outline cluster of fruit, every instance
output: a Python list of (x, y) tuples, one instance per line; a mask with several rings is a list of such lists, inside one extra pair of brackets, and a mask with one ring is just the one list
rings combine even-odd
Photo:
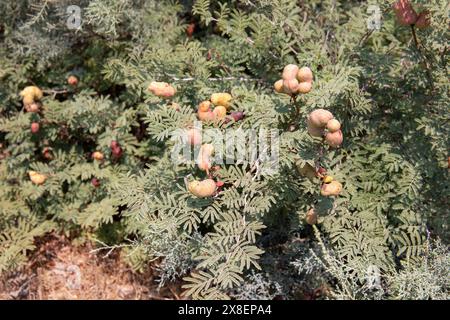
[(332, 113), (326, 110), (322, 109), (316, 109), (309, 114), (307, 120), (307, 128), (308, 132), (311, 136), (318, 137), (324, 137), (327, 144), (332, 147), (337, 147), (341, 145), (343, 141), (343, 137), (341, 129), (341, 125), (339, 121), (335, 119)]
[[(207, 178), (207, 179), (200, 181), (195, 180), (188, 183), (188, 191), (195, 196), (201, 198), (213, 196), (216, 192), (218, 187), (220, 187), (224, 184), (221, 181), (215, 182), (212, 178)], [(214, 146), (211, 144), (204, 144), (201, 145), (197, 159), (197, 164), (199, 169), (206, 172), (209, 177), (210, 175), (209, 169), (210, 170), (212, 166), (212, 157), (214, 153)], [(218, 169), (217, 165), (215, 169)]]
[(310, 68), (306, 67), (299, 68), (298, 66), (293, 64), (289, 64), (284, 67), (282, 75), (282, 79), (275, 82), (274, 86), (275, 92), (287, 94), (293, 96), (299, 94), (305, 94), (311, 91), (312, 87), (313, 78), (313, 74)]
[(414, 9), (411, 4), (409, 0), (397, 0), (393, 5), (393, 9), (395, 13), (398, 23), (402, 25), (413, 25), (421, 29), (427, 28), (430, 24), (430, 19), (428, 10), (423, 11), (418, 14)]
[[(231, 107), (232, 97), (229, 93), (215, 93), (211, 95), (210, 100), (203, 101), (199, 105), (197, 113), (198, 119), (205, 122), (218, 121), (225, 119), (227, 115), (227, 111), (229, 111)], [(231, 115), (236, 122), (244, 117), (242, 112), (232, 112)], [(214, 108), (211, 107), (214, 106)]]
[(155, 95), (162, 98), (170, 98), (174, 96), (176, 92), (176, 89), (171, 85), (165, 82), (158, 82), (152, 81), (148, 87), (148, 91), (149, 91)]
[[(19, 93), (22, 98), (24, 108), (27, 112), (36, 113), (40, 112), (41, 104), (40, 100), (41, 100), (43, 96), (43, 91), (36, 86), (27, 86)], [(34, 135), (39, 132), (40, 126), (39, 122), (31, 122), (31, 131)]]

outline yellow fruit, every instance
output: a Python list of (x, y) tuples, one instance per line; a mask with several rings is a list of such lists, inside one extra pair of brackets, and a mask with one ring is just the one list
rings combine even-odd
[(343, 137), (342, 132), (343, 131), (339, 130), (335, 132), (328, 132), (325, 137), (326, 143), (332, 147), (337, 147), (341, 145), (343, 141)]
[(232, 97), (229, 93), (215, 93), (211, 95), (211, 99), (210, 99), (213, 104), (217, 106), (223, 106), (228, 109), (229, 108), (231, 103)]
[(303, 67), (299, 69), (296, 76), (298, 81), (301, 82), (312, 82), (313, 78), (313, 74), (310, 68), (308, 67)]
[(24, 96), (22, 101), (23, 101), (24, 106), (28, 106), (34, 103), (34, 101), (35, 101), (33, 96), (31, 95), (26, 95)]
[(340, 122), (339, 121), (335, 119), (330, 119), (332, 120), (329, 120), (326, 126), (326, 127), (330, 133), (331, 131), (332, 133), (337, 131), (340, 130), (341, 126)]
[(194, 128), (188, 130), (187, 135), (188, 144), (193, 145), (197, 145), (201, 144), (202, 140), (201, 130)]
[(293, 64), (289, 64), (285, 66), (283, 70), (282, 77), (283, 80), (289, 80), (296, 79), (297, 74), (299, 70), (298, 66)]
[(224, 106), (218, 106), (214, 108), (213, 113), (216, 120), (221, 120), (225, 118), (227, 110)]
[(199, 181), (193, 181), (188, 184), (188, 191), (194, 195), (200, 198), (208, 197), (213, 195), (216, 191), (216, 183), (211, 179), (205, 179), (207, 180)]
[(26, 86), (20, 93), (20, 95), (23, 97), (27, 96), (31, 96), (34, 100), (35, 101), (42, 99), (43, 95), (43, 93), (41, 89), (35, 86)]
[(175, 95), (176, 91), (174, 87), (169, 84), (165, 82), (158, 82), (152, 81), (154, 82), (151, 82), (148, 88), (148, 92), (149, 91), (155, 95), (162, 98), (169, 98)]
[(28, 172), (30, 179), (34, 184), (39, 185), (43, 184), (46, 180), (47, 178), (45, 175), (38, 173), (34, 171), (30, 171)]
[(277, 81), (274, 84), (274, 88), (277, 93), (284, 93), (283, 82), (283, 80), (281, 79)]
[(340, 194), (342, 190), (342, 184), (337, 181), (333, 181), (327, 184), (323, 184), (321, 188), (321, 195), (326, 196), (336, 196)]
[(297, 92), (303, 94), (309, 93), (311, 91), (312, 87), (312, 82), (300, 82), (298, 86)]
[(309, 114), (308, 118), (311, 124), (312, 125), (319, 128), (324, 128), (328, 122), (330, 120), (334, 118), (333, 114), (330, 112), (326, 110), (322, 109), (316, 109)]
[(289, 94), (293, 94), (297, 93), (299, 85), (298, 81), (294, 78), (295, 79), (285, 80), (283, 82), (283, 88), (284, 92)]
[(98, 161), (100, 161), (104, 159), (104, 157), (103, 153), (100, 152), (100, 151), (96, 151), (92, 153), (92, 158)]
[(309, 225), (313, 225), (317, 223), (318, 214), (316, 212), (314, 208), (311, 208), (306, 214), (305, 220)]
[(211, 102), (209, 101), (204, 101), (200, 103), (198, 109), (199, 112), (206, 112), (210, 110)]
[(323, 178), (323, 182), (326, 183), (330, 183), (334, 180), (332, 176), (326, 176)]

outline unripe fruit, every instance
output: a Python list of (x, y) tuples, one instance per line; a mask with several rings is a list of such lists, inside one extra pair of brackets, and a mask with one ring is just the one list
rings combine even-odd
[(285, 80), (283, 82), (283, 90), (284, 92), (289, 94), (293, 94), (297, 93), (299, 86), (297, 79), (293, 78), (295, 79)]
[(323, 178), (323, 182), (326, 183), (330, 183), (334, 180), (332, 176), (326, 176)]
[(277, 93), (284, 93), (283, 80), (284, 79), (279, 79), (281, 80), (277, 80), (274, 84), (274, 88)]
[(40, 108), (40, 104), (35, 102), (30, 103), (32, 104), (25, 104), (24, 102), (25, 107), (25, 110), (28, 112), (36, 113), (39, 112)]
[(38, 173), (34, 171), (29, 171), (28, 173), (29, 177), (32, 182), (33, 183), (37, 185), (41, 185), (42, 184), (46, 181), (47, 177), (45, 175)]
[(312, 82), (313, 80), (313, 74), (310, 68), (308, 67), (303, 67), (299, 69), (296, 76), (298, 81), (301, 83), (302, 82)]
[(394, 12), (395, 12), (398, 23), (402, 25), (411, 25), (415, 23), (417, 21), (418, 17), (409, 0), (397, 0), (393, 5)]
[(333, 147), (337, 147), (341, 145), (343, 141), (343, 137), (342, 132), (343, 131), (339, 130), (335, 132), (328, 132), (325, 137), (326, 142), (329, 146)]
[(340, 194), (342, 190), (342, 184), (337, 181), (332, 181), (332, 182), (327, 184), (323, 184), (321, 188), (321, 195), (324, 196), (336, 196)]
[(76, 86), (78, 83), (78, 78), (76, 76), (72, 75), (70, 75), (67, 80), (68, 84), (72, 86)]
[(300, 82), (298, 86), (297, 92), (303, 94), (309, 93), (311, 91), (312, 87), (312, 82)]
[(200, 103), (198, 109), (199, 112), (205, 112), (210, 110), (211, 102), (209, 101), (204, 101)]
[(158, 82), (152, 81), (147, 89), (155, 95), (162, 98), (169, 98), (175, 95), (176, 91), (174, 87), (169, 84), (165, 82)]
[(103, 153), (100, 152), (100, 151), (96, 151), (92, 153), (92, 157), (94, 160), (101, 161), (105, 158), (104, 157)]
[(297, 74), (299, 70), (298, 66), (293, 64), (289, 64), (285, 66), (283, 70), (282, 77), (283, 80), (289, 80), (296, 79)]
[(91, 184), (95, 187), (99, 187), (100, 185), (100, 181), (96, 178), (92, 178), (91, 180)]
[(187, 143), (190, 145), (197, 145), (201, 144), (202, 140), (201, 130), (194, 128), (191, 129), (189, 129), (187, 133)]
[(224, 106), (218, 106), (214, 108), (213, 113), (216, 120), (221, 120), (225, 118), (227, 110)]
[(309, 114), (308, 118), (311, 124), (312, 125), (319, 128), (324, 128), (328, 122), (330, 120), (334, 118), (333, 114), (330, 112), (324, 109), (316, 109)]
[(331, 131), (332, 133), (337, 131), (340, 130), (341, 126), (340, 122), (339, 121), (335, 119), (330, 119), (332, 120), (329, 120), (326, 126), (326, 127), (330, 133)]
[(430, 20), (429, 12), (430, 11), (426, 10), (422, 12), (421, 12), (418, 17), (416, 23), (415, 21), (415, 26), (421, 29), (424, 29), (430, 26), (431, 21)]
[(217, 106), (223, 106), (228, 109), (229, 108), (231, 104), (232, 96), (228, 93), (215, 93), (211, 95), (211, 99), (210, 99), (213, 104)]
[(314, 208), (311, 208), (306, 214), (305, 219), (306, 221), (309, 225), (313, 225), (317, 223), (317, 220), (318, 216)]
[(192, 193), (194, 195), (200, 198), (208, 197), (213, 196), (216, 191), (217, 187), (215, 182), (211, 179), (205, 179), (207, 180), (199, 181), (193, 181), (188, 184), (188, 191)]
[(31, 132), (34, 134), (39, 132), (40, 126), (38, 122), (33, 122), (31, 125)]

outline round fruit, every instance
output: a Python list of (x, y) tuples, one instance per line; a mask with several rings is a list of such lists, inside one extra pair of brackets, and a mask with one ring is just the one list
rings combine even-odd
[(395, 12), (397, 20), (401, 25), (410, 25), (414, 24), (417, 20), (418, 19), (417, 14), (413, 8), (409, 0), (398, 0), (393, 4), (393, 8)]
[(317, 127), (314, 125), (312, 123), (309, 117), (308, 116), (307, 123), (307, 130), (310, 135), (314, 137), (321, 137), (324, 135), (324, 131), (321, 127)]
[(216, 120), (221, 120), (225, 118), (227, 110), (224, 106), (219, 106), (221, 105), (214, 107), (213, 113)]
[(331, 131), (332, 133), (337, 131), (340, 130), (341, 126), (340, 122), (339, 121), (335, 119), (330, 119), (332, 120), (329, 120), (326, 126), (326, 127), (330, 133)]
[(25, 110), (28, 112), (36, 113), (39, 112), (40, 108), (40, 104), (35, 102), (34, 102), (30, 104), (25, 104)]
[(340, 194), (342, 190), (342, 184), (337, 181), (333, 181), (327, 184), (323, 184), (321, 188), (321, 195), (326, 196), (336, 196)]
[(274, 84), (274, 88), (277, 93), (284, 93), (283, 83), (283, 79), (279, 79), (281, 80), (277, 80)]
[(187, 27), (186, 30), (186, 34), (188, 37), (192, 37), (193, 34), (195, 29), (195, 25), (194, 23), (190, 23)]
[(187, 133), (187, 140), (188, 144), (193, 145), (197, 145), (201, 144), (202, 140), (201, 130), (194, 128), (190, 129), (189, 129)]
[(335, 132), (328, 132), (325, 137), (326, 143), (332, 147), (337, 147), (341, 145), (343, 141), (343, 137), (342, 132), (343, 131), (339, 130)]
[(48, 160), (52, 160), (53, 158), (52, 152), (52, 148), (50, 147), (44, 147), (42, 151), (43, 157)]
[(91, 180), (91, 184), (95, 187), (99, 187), (100, 185), (100, 181), (96, 178), (92, 178)]
[(112, 140), (110, 144), (111, 149), (112, 149), (116, 148), (121, 146), (119, 144), (116, 140)]
[(310, 68), (308, 67), (303, 67), (299, 69), (297, 75), (296, 74), (297, 79), (300, 83), (303, 82), (312, 82), (313, 78), (313, 74)]
[(244, 113), (242, 111), (238, 111), (236, 112), (232, 112), (231, 115), (235, 122), (243, 119), (244, 117)]
[(25, 95), (22, 100), (24, 105), (27, 106), (32, 105), (30, 104), (34, 104), (34, 97), (31, 95)]
[(297, 92), (303, 94), (309, 93), (311, 91), (312, 87), (312, 82), (300, 82), (298, 86)]
[(155, 95), (162, 98), (169, 98), (175, 95), (176, 91), (174, 87), (169, 84), (165, 82), (158, 82), (152, 81), (147, 89)]
[(100, 152), (100, 151), (96, 151), (92, 153), (92, 157), (94, 160), (101, 161), (105, 158), (104, 157), (103, 153)]
[(282, 77), (283, 80), (289, 80), (296, 79), (297, 74), (299, 70), (298, 66), (293, 64), (289, 64), (285, 66), (283, 70)]
[(38, 122), (33, 122), (31, 125), (31, 132), (34, 133), (38, 133), (40, 128), (40, 126)]
[(20, 95), (23, 97), (29, 96), (33, 98), (35, 102), (36, 101), (42, 99), (43, 95), (43, 93), (41, 89), (35, 86), (26, 86), (20, 93)]
[(295, 79), (285, 80), (283, 82), (283, 88), (284, 92), (289, 94), (293, 94), (297, 93), (299, 86), (297, 79), (293, 78)]
[(323, 178), (323, 182), (328, 184), (329, 183), (330, 183), (334, 180), (332, 176), (326, 176)]
[(72, 86), (76, 86), (78, 83), (78, 78), (76, 76), (72, 75), (70, 75), (67, 80), (68, 84)]
[(45, 175), (38, 173), (35, 171), (29, 171), (28, 173), (29, 177), (32, 182), (33, 183), (37, 185), (41, 185), (42, 184), (46, 181), (47, 177)]
[(317, 220), (318, 216), (314, 208), (311, 208), (306, 214), (305, 220), (309, 225), (313, 225), (317, 223)]
[(232, 96), (228, 93), (215, 93), (211, 95), (211, 99), (210, 99), (213, 104), (217, 106), (223, 106), (228, 109), (229, 108), (231, 104)]
[(203, 112), (199, 111), (197, 114), (200, 121), (206, 121), (204, 122), (213, 121), (215, 117), (213, 111), (209, 111)]
[(211, 179), (205, 179), (207, 180), (199, 181), (193, 181), (188, 184), (188, 191), (192, 193), (194, 195), (200, 198), (208, 197), (213, 195), (216, 191), (217, 187), (215, 182)]
[(200, 103), (198, 109), (199, 112), (206, 112), (210, 110), (211, 102), (209, 101), (204, 101)]
[(324, 128), (328, 122), (330, 120), (334, 118), (334, 117), (331, 112), (328, 111), (324, 109), (316, 109), (309, 114), (308, 118), (310, 121), (311, 125), (312, 125), (319, 128)]
[(431, 22), (430, 20), (429, 11), (425, 10), (426, 11), (421, 12), (418, 17), (416, 23), (415, 21), (415, 26), (421, 29), (424, 29), (430, 26)]

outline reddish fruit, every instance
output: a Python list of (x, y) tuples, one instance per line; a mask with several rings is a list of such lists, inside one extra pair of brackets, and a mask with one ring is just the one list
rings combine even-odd
[(335, 180), (327, 184), (323, 184), (321, 188), (321, 195), (326, 196), (336, 196), (340, 194), (342, 190), (342, 184)]
[(342, 132), (343, 131), (339, 130), (335, 132), (328, 132), (325, 137), (326, 143), (330, 146), (335, 148), (341, 145), (343, 141), (343, 137)]
[(217, 181), (216, 184), (217, 187), (219, 188), (223, 186), (224, 184), (224, 182), (222, 181)]
[(244, 117), (244, 113), (242, 111), (238, 111), (236, 112), (232, 112), (231, 115), (235, 122), (236, 122), (243, 119)]
[(91, 184), (95, 187), (99, 187), (100, 185), (100, 181), (96, 178), (92, 178), (91, 180)]
[(117, 147), (112, 149), (112, 153), (113, 157), (117, 159), (121, 157), (123, 152), (123, 151), (121, 147)]
[(78, 78), (76, 76), (72, 75), (70, 75), (67, 80), (68, 84), (72, 86), (76, 86), (78, 83)]
[(332, 113), (324, 109), (316, 109), (309, 114), (308, 119), (308, 123), (317, 128), (324, 128), (328, 122), (330, 120), (334, 117)]
[(313, 225), (317, 223), (318, 216), (317, 213), (314, 208), (311, 208), (307, 213), (305, 219), (306, 221), (309, 225)]
[(221, 120), (225, 118), (227, 110), (226, 107), (222, 106), (218, 105), (220, 106), (215, 107), (213, 111), (214, 116), (215, 120)]
[(39, 112), (40, 108), (40, 104), (35, 102), (34, 102), (30, 104), (25, 104), (25, 110), (28, 112), (36, 113)]
[(393, 5), (393, 9), (396, 15), (397, 20), (399, 24), (404, 25), (411, 25), (415, 23), (417, 21), (418, 17), (409, 0), (397, 0)]
[(198, 114), (198, 119), (201, 121), (206, 121), (204, 122), (213, 121), (215, 117), (214, 112), (210, 110), (205, 112), (198, 111), (197, 116)]
[(188, 37), (192, 37), (193, 34), (195, 29), (195, 25), (194, 23), (190, 23), (187, 27), (186, 29), (186, 33)]
[(35, 122), (34, 121), (31, 125), (31, 132), (34, 134), (39, 132), (40, 127), (39, 123)]
[(295, 78), (287, 80), (285, 80), (283, 82), (283, 90), (285, 93), (292, 94), (296, 94), (299, 88), (299, 83), (297, 79)]
[(327, 171), (325, 168), (321, 167), (320, 166), (317, 172), (321, 175), (326, 175)]
[(210, 110), (211, 102), (209, 101), (204, 101), (200, 103), (198, 109), (199, 112), (206, 112)]
[(96, 151), (92, 153), (92, 157), (94, 160), (101, 161), (105, 158), (104, 157), (103, 153), (99, 151)]
[(196, 128), (191, 128), (193, 129), (189, 129), (187, 133), (187, 140), (188, 144), (193, 145), (197, 145), (201, 144), (202, 140), (201, 130), (200, 130)]
[(48, 160), (52, 160), (53, 158), (52, 152), (52, 148), (50, 147), (44, 147), (42, 153), (44, 158)]
[(431, 22), (429, 12), (427, 9), (419, 14), (418, 18), (415, 24), (415, 26), (421, 29), (425, 29), (425, 28), (429, 27)]
[(116, 140), (112, 140), (110, 144), (111, 149), (112, 149), (116, 148), (121, 146), (119, 144)]

